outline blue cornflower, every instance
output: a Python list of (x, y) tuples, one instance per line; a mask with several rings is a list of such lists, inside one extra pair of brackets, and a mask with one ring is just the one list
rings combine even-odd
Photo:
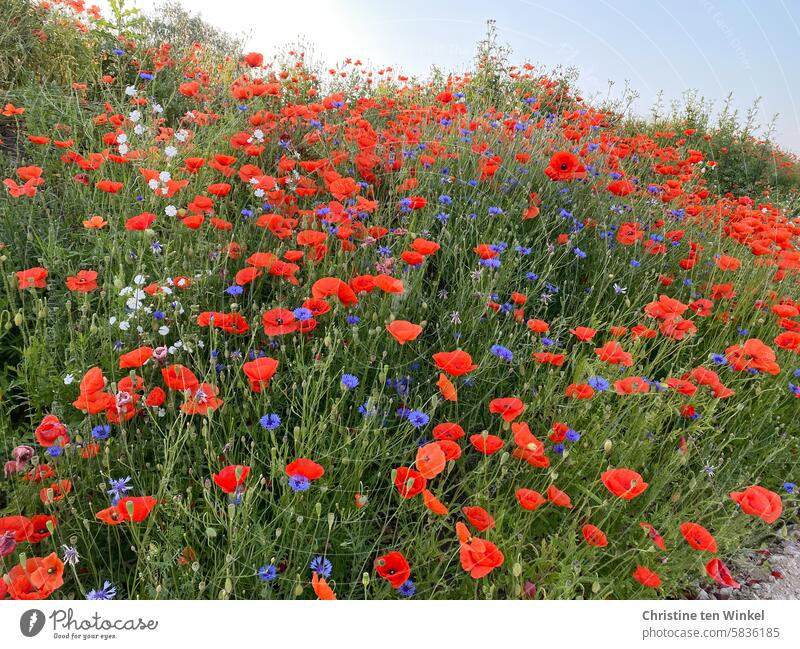
[(110, 436), (111, 428), (108, 424), (101, 424), (97, 425), (92, 429), (91, 434), (94, 439), (101, 440), (105, 440)]
[(288, 478), (288, 483), (293, 492), (303, 492), (307, 491), (310, 487), (310, 481), (306, 477), (299, 475), (293, 475)]
[(274, 564), (270, 564), (265, 566), (260, 567), (257, 572), (259, 579), (267, 582), (271, 581), (275, 579), (277, 575), (277, 569)]
[(131, 480), (130, 476), (116, 480), (110, 477), (109, 482), (111, 489), (107, 491), (112, 500), (112, 504), (115, 505), (124, 497), (127, 492), (131, 490), (131, 486), (129, 484)]
[(727, 364), (727, 360), (725, 356), (721, 354), (716, 353), (711, 356), (711, 360), (714, 364), (719, 365), (723, 365)]
[(416, 428), (420, 428), (428, 424), (430, 417), (423, 412), (415, 410), (413, 410), (407, 414), (407, 418), (412, 425)]
[(125, 54), (125, 51), (122, 49), (115, 49), (111, 51), (113, 52), (113, 54), (120, 56)]
[(357, 316), (356, 315), (348, 314), (345, 319), (348, 325), (354, 326), (360, 323), (361, 319)]
[(507, 361), (512, 361), (513, 357), (512, 351), (503, 346), (499, 345), (493, 345), (490, 349), (491, 353), (500, 358)]
[(565, 447), (565, 445), (561, 443), (554, 444), (553, 449), (555, 453), (560, 455), (564, 453)]
[(500, 259), (496, 258), (489, 258), (487, 259), (482, 259), (479, 261), (480, 265), (491, 268), (498, 268), (502, 265)]
[(86, 596), (86, 600), (112, 600), (117, 594), (116, 589), (111, 582), (105, 581), (101, 589), (93, 590), (89, 591)]
[(341, 379), (341, 383), (344, 387), (349, 389), (353, 389), (358, 386), (360, 382), (358, 378), (351, 374), (344, 374)]
[(293, 313), (296, 319), (300, 321), (307, 321), (312, 319), (313, 315), (312, 311), (308, 309), (303, 307), (298, 307), (300, 308), (294, 309)]
[(314, 557), (310, 563), (310, 569), (315, 572), (320, 576), (325, 578), (329, 578), (332, 572), (332, 562), (323, 556), (318, 555)]
[(581, 436), (579, 432), (569, 428), (565, 434), (566, 439), (572, 442), (576, 442), (580, 440)]
[(784, 484), (783, 482), (783, 487), (786, 492), (790, 494), (793, 494), (796, 488), (796, 484), (792, 482), (785, 482)]
[(270, 413), (265, 415), (260, 418), (260, 423), (263, 428), (267, 430), (274, 430), (280, 426), (281, 420), (277, 414), (273, 413)]
[(152, 314), (154, 318), (158, 320), (162, 320), (166, 317), (166, 313), (162, 311), (157, 310), (152, 312)]
[(398, 589), (399, 594), (405, 597), (412, 597), (416, 592), (416, 587), (413, 581), (409, 579), (404, 582)]
[(238, 296), (242, 294), (244, 290), (241, 286), (237, 285), (233, 285), (226, 288), (225, 291), (228, 294), (232, 296)]
[(591, 376), (586, 382), (594, 389), (599, 392), (606, 391), (609, 387), (609, 382), (601, 376)]
[(630, 265), (635, 268), (636, 268), (640, 267), (641, 263), (639, 261), (635, 260), (631, 260)]
[(56, 458), (60, 456), (63, 452), (63, 448), (60, 445), (56, 444), (47, 449), (47, 452), (51, 457)]
[(587, 257), (585, 256), (587, 256), (585, 252), (580, 249), (576, 247), (575, 247), (573, 251), (577, 257), (582, 259)]

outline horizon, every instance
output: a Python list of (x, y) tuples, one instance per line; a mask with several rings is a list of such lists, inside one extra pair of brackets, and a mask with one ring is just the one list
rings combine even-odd
[[(499, 43), (512, 47), (512, 64), (531, 63), (544, 70), (573, 67), (578, 71), (577, 87), (587, 100), (622, 100), (626, 86), (639, 95), (630, 106), (634, 115), (648, 119), (661, 91), (664, 110), (692, 91), (713, 103), (712, 114), (715, 119), (727, 96), (732, 93), (731, 105), (744, 121), (748, 109), (759, 99), (756, 135), (765, 136), (764, 128), (776, 117), (771, 140), (787, 151), (800, 154), (800, 112), (796, 103), (800, 73), (781, 62), (800, 59), (800, 5), (789, 6), (782, 0), (757, 3), (739, 2), (718, 6), (712, 0), (642, 3), (625, 0), (570, 4), (556, 9), (530, 0), (509, 0), (489, 6), (485, 2), (445, 0), (435, 3), (410, 0), (401, 6), (357, 0), (344, 0), (334, 5), (320, 0), (306, 0), (303, 24), (298, 24), (293, 6), (282, 3), (267, 3), (257, 6), (238, 0), (222, 4), (208, 0), (178, 1), (186, 10), (227, 33), (244, 39), (244, 48), (271, 55), (291, 44), (302, 42), (323, 64), (330, 65), (350, 57), (374, 66), (390, 66), (407, 75), (426, 76), (434, 65), (447, 73), (461, 73), (471, 65), (477, 43), (485, 34), (487, 20), (495, 19)], [(162, 2), (155, 0), (135, 0), (128, 4), (150, 14)], [(269, 24), (269, 35), (252, 25)], [(106, 0), (98, 0), (105, 14), (109, 8)]]

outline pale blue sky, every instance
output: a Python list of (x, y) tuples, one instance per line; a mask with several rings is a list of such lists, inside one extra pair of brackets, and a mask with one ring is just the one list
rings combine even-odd
[[(779, 112), (775, 140), (800, 153), (800, 0), (573, 0), (566, 2), (544, 2), (537, 0), (501, 0), (493, 2), (470, 0), (404, 0), (391, 2), (370, 0), (261, 0), (183, 0), (183, 5), (201, 14), (206, 20), (231, 32), (250, 32), (248, 47), (268, 53), (301, 35), (314, 46), (318, 57), (330, 62), (349, 56), (380, 65), (392, 65), (408, 73), (423, 74), (434, 64), (446, 70), (463, 70), (469, 63), (489, 17), (496, 19), (501, 41), (514, 48), (514, 62), (530, 62), (548, 68), (559, 64), (577, 67), (580, 72), (579, 86), (586, 97), (607, 95), (609, 79), (616, 82), (612, 93), (618, 97), (626, 80), (641, 96), (634, 106), (638, 113), (647, 115), (660, 89), (667, 101), (678, 98), (691, 87), (718, 104), (733, 90), (736, 107), (746, 110), (757, 97), (763, 97), (759, 118), (764, 124)], [(135, 4), (148, 10), (156, 0), (138, 0)]]

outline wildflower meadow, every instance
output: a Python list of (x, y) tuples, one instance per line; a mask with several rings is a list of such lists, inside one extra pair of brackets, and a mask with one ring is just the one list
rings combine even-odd
[(582, 99), (579, 79), (516, 60), (499, 46), (491, 23), (469, 72), (416, 78), (359, 61), (316, 62), (298, 47), (273, 54), (243, 51), (234, 40), (173, 10), (173, 27), (114, 2), (109, 16), (79, 1), (2, 0), (0, 48), (0, 446), (0, 599), (692, 599), (698, 589), (736, 591), (743, 581), (730, 560), (746, 549), (765, 548), (797, 523), (800, 440), (800, 169), (797, 158), (749, 132), (740, 115), (703, 113), (696, 104), (636, 120), (615, 105)]

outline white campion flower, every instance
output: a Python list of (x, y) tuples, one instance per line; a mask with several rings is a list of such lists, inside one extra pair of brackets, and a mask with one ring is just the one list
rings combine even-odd
[(134, 284), (141, 286), (145, 284), (146, 282), (146, 278), (145, 276), (141, 274), (137, 274), (133, 279)]
[(158, 332), (160, 335), (165, 336), (169, 333), (170, 330), (168, 326), (164, 325), (163, 324), (160, 328), (159, 326)]
[(141, 118), (141, 114), (139, 110), (134, 110), (129, 113), (129, 120), (134, 123), (138, 122)]
[(160, 104), (156, 103), (153, 103), (151, 107), (153, 112), (154, 113), (159, 114), (163, 112), (163, 108)]
[(172, 205), (169, 205), (165, 207), (165, 214), (168, 216), (173, 217), (177, 215), (178, 211), (176, 207)]
[(73, 374), (68, 374), (64, 377), (63, 381), (65, 385), (69, 386), (70, 385), (74, 382), (75, 378)]
[(137, 92), (138, 92), (135, 86), (127, 86), (125, 90), (125, 94), (130, 97), (136, 96)]
[(140, 136), (145, 133), (145, 128), (141, 124), (137, 124), (133, 129), (135, 134)]
[(162, 183), (166, 183), (171, 180), (171, 173), (168, 171), (161, 171), (159, 174), (159, 179)]
[(180, 142), (185, 142), (187, 139), (189, 134), (187, 130), (183, 129), (179, 129), (175, 134), (175, 138)]
[(117, 317), (115, 316), (111, 316), (108, 321), (109, 325), (113, 326), (117, 321)]
[(124, 156), (128, 153), (129, 149), (128, 145), (126, 144), (122, 144), (118, 146), (118, 151), (120, 155)]
[(126, 134), (124, 133), (119, 133), (116, 137), (116, 142), (119, 144), (123, 144), (128, 141), (126, 140), (128, 139)]
[(148, 185), (151, 190), (155, 190), (157, 189), (159, 185), (157, 180), (153, 179), (152, 179), (148, 181)]
[(176, 148), (176, 147), (169, 145), (171, 146), (167, 146), (164, 150), (164, 154), (168, 157), (171, 158), (176, 156), (178, 152)]
[(128, 331), (130, 328), (130, 323), (127, 321), (123, 321), (119, 323), (119, 329), (124, 331)]

